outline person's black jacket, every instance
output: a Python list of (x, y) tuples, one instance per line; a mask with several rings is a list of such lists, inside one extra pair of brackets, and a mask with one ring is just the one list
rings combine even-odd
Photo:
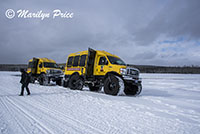
[(30, 78), (29, 74), (25, 73), (27, 72), (22, 72), (21, 77), (20, 83), (24, 85), (28, 85), (30, 82)]

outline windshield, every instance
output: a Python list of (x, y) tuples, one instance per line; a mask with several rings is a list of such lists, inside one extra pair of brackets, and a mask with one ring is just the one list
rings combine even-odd
[(59, 68), (57, 64), (55, 63), (44, 62), (44, 67), (51, 68)]
[(123, 61), (119, 58), (111, 56), (107, 56), (111, 64), (123, 65), (127, 65), (123, 62), (125, 61)]
[(29, 62), (28, 64), (28, 68), (33, 68), (33, 62)]

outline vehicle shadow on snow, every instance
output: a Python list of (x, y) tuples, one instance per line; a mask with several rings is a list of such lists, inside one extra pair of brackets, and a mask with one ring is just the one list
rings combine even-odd
[(21, 77), (21, 74), (11, 74), (11, 76), (20, 77)]
[(64, 92), (58, 92), (46, 93), (44, 92), (40, 93), (42, 92), (38, 93), (32, 93), (31, 96), (40, 96), (45, 95), (43, 96), (56, 95), (60, 95), (68, 93), (66, 92), (62, 91)]
[(146, 91), (144, 90), (142, 91), (141, 96), (146, 96), (159, 97), (172, 97), (173, 95), (168, 93), (167, 91), (162, 91), (153, 89), (151, 90)]
[[(61, 92), (57, 92), (47, 93), (43, 92), (37, 93), (31, 93), (31, 95), (24, 94), (24, 96), (39, 96), (46, 95), (44, 96), (53, 95), (58, 95), (65, 94), (68, 92), (63, 92), (65, 91)], [(20, 94), (7, 94), (3, 95), (0, 95), (0, 98), (9, 97), (17, 97), (15, 96), (22, 97), (18, 95)]]
[[(48, 84), (44, 86), (57, 86), (55, 82), (51, 82)], [(13, 74), (10, 76), (21, 77), (21, 74)], [(40, 85), (38, 81), (35, 81), (35, 83), (29, 83), (31, 84), (35, 84)]]
[(104, 93), (103, 89), (102, 89), (99, 91), (90, 91), (89, 89), (85, 88), (84, 87), (82, 91), (86, 91), (87, 94), (94, 95), (99, 95), (106, 96), (111, 97), (109, 96), (116, 97), (120, 97), (124, 98), (129, 97), (127, 98), (132, 97), (141, 97), (145, 96), (160, 97), (171, 97), (175, 95), (173, 95), (168, 93), (168, 91), (164, 91), (153, 89), (147, 90), (143, 89), (141, 93), (138, 95), (126, 95), (124, 94), (115, 96), (109, 95)]

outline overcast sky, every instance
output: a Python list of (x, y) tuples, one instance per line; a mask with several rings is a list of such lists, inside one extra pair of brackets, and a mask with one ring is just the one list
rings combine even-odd
[[(176, 65), (200, 65), (200, 0), (70, 0), (59, 0), (52, 2), (48, 0), (20, 0), (0, 0), (0, 64), (9, 63), (26, 63), (33, 57), (45, 57), (55, 59), (58, 63), (62, 63), (66, 62), (68, 54), (79, 51), (86, 50), (90, 47), (99, 50), (105, 50), (122, 58), (126, 63), (142, 65), (167, 65), (171, 66)], [(53, 16), (53, 10), (58, 9), (64, 12), (69, 12), (74, 13), (73, 18), (69, 19), (58, 17), (54, 18), (51, 16), (42, 20), (39, 18), (17, 18), (17, 12), (19, 9), (35, 13), (41, 10), (45, 13), (49, 13)], [(11, 19), (8, 19), (5, 14), (7, 9), (13, 9), (15, 12), (15, 17)]]

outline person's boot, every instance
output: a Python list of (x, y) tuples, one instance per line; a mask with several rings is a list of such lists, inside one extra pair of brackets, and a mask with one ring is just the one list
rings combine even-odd
[(30, 95), (30, 91), (28, 87), (29, 86), (26, 87), (27, 95)]
[(21, 96), (23, 96), (23, 94), (18, 95)]

